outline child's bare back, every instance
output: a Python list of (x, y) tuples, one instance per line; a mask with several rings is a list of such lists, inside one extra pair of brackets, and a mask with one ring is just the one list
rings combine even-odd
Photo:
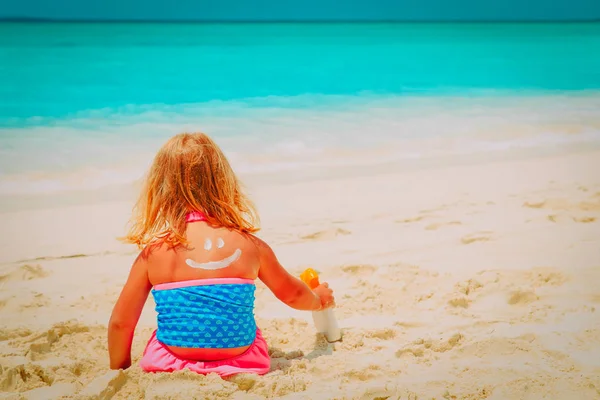
[(154, 285), (167, 282), (212, 278), (236, 278), (257, 279), (260, 263), (258, 249), (252, 236), (223, 228), (213, 227), (203, 221), (189, 223), (186, 232), (190, 248), (170, 249), (164, 245), (150, 255), (148, 262), (148, 270), (150, 282)]
[(312, 290), (298, 278), (288, 273), (281, 265), (270, 247), (255, 235), (257, 217), (252, 204), (241, 191), (239, 183), (224, 155), (215, 143), (204, 134), (181, 134), (170, 139), (157, 154), (137, 205), (132, 228), (124, 241), (138, 245), (142, 250), (133, 264), (127, 281), (113, 309), (108, 330), (110, 364), (113, 369), (128, 368), (131, 364), (131, 348), (134, 331), (149, 293), (153, 295), (156, 304), (157, 328), (148, 342), (140, 363), (145, 372), (164, 372), (187, 369), (200, 373), (215, 373), (224, 376), (242, 372), (263, 374), (269, 371), (268, 348), (254, 317), (255, 279), (260, 279), (280, 301), (298, 310), (319, 310), (335, 305), (333, 295), (326, 282)]
[[(190, 244), (189, 249), (170, 249), (164, 245), (152, 252), (147, 258), (149, 282), (155, 287), (159, 284), (215, 278), (237, 278), (255, 280), (258, 275), (260, 264), (260, 255), (253, 236), (222, 228), (214, 227), (203, 221), (188, 223), (186, 235)], [(240, 347), (223, 349), (186, 348), (174, 346), (168, 346), (171, 351), (178, 356), (196, 360), (220, 360), (239, 355), (246, 351), (250, 345)]]

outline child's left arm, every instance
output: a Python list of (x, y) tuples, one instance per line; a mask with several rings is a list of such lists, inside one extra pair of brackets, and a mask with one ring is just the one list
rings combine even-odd
[(108, 326), (108, 346), (111, 369), (126, 369), (131, 366), (131, 348), (134, 331), (149, 293), (152, 287), (148, 277), (147, 259), (141, 254), (138, 256), (133, 265), (126, 283), (114, 307)]

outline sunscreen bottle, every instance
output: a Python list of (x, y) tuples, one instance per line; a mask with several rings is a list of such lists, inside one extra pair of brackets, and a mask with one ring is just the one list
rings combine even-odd
[[(332, 306), (324, 310), (312, 312), (313, 320), (317, 331), (324, 334), (328, 342), (332, 342), (339, 341), (342, 337), (341, 332), (334, 314)], [(314, 289), (320, 284), (317, 272), (310, 268), (308, 268), (300, 275), (300, 279), (312, 289)]]

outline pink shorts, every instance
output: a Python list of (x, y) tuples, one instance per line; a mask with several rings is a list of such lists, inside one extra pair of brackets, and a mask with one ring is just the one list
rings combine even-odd
[(163, 344), (156, 337), (156, 331), (154, 331), (144, 351), (140, 365), (143, 370), (147, 372), (170, 372), (188, 369), (194, 372), (201, 374), (215, 373), (223, 377), (229, 376), (240, 373), (253, 373), (261, 375), (267, 373), (270, 369), (270, 359), (266, 342), (261, 333), (260, 329), (257, 329), (256, 338), (252, 345), (241, 355), (229, 359), (216, 361), (204, 361), (188, 360), (180, 358), (175, 355)]

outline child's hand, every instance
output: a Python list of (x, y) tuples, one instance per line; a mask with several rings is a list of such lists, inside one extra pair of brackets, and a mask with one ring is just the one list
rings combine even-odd
[(321, 309), (326, 309), (335, 306), (335, 300), (333, 294), (333, 290), (329, 288), (329, 283), (323, 282), (312, 291), (319, 296), (321, 303)]

